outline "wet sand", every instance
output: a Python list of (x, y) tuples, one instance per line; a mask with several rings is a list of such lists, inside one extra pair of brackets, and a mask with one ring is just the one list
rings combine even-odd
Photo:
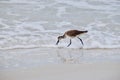
[(52, 47), (54, 48), (50, 47), (51, 48), (47, 47), (39, 47), (41, 48), (18, 49), (1, 50), (0, 51), (1, 55), (0, 53), (0, 70), (6, 69), (23, 68), (36, 66), (52, 64), (73, 64), (90, 63), (95, 63), (112, 62), (120, 62), (120, 49), (87, 49), (71, 48), (65, 48), (67, 47), (62, 48), (58, 47), (59, 48)]
[(120, 49), (88, 49), (70, 48), (62, 48), (58, 47), (58, 48), (53, 47), (53, 48), (46, 47), (42, 47), (40, 48), (22, 49), (14, 49), (4, 50), (0, 50), (1, 55), (0, 62), (0, 80), (120, 80), (120, 75), (119, 77), (120, 71)]
[(120, 80), (120, 63), (94, 63), (90, 64), (86, 63), (86, 64), (84, 63), (82, 64), (65, 64), (51, 65), (47, 65), (30, 68), (22, 69), (5, 70), (0, 71), (0, 80)]

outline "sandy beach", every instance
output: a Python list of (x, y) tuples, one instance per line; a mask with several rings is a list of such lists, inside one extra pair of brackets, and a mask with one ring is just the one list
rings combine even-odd
[(120, 80), (120, 75), (119, 77), (120, 71), (120, 63), (95, 63), (93, 64), (67, 64), (51, 65), (47, 65), (30, 68), (24, 69), (4, 70), (0, 71), (0, 80)]

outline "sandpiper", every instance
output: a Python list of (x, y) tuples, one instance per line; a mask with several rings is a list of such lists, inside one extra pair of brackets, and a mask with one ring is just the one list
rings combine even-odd
[(83, 46), (84, 44), (81, 38), (79, 38), (80, 35), (84, 33), (85, 33), (89, 32), (87, 30), (85, 31), (73, 30), (69, 30), (65, 32), (64, 35), (58, 37), (58, 40), (56, 44), (57, 46), (58, 44), (61, 39), (66, 39), (64, 38), (70, 37), (70, 42), (67, 47), (69, 47), (71, 45), (72, 41), (71, 39), (77, 37), (81, 42)]

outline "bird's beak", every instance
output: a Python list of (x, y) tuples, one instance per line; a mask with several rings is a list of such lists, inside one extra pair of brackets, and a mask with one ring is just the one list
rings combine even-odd
[(57, 46), (59, 42), (59, 39), (56, 43)]

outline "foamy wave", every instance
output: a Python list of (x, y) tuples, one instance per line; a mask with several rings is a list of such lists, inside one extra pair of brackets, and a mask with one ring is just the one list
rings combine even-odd
[(37, 2), (29, 0), (1, 0), (0, 2), (9, 3), (28, 3), (26, 4), (31, 3), (32, 3), (32, 4)]
[(11, 46), (7, 47), (0, 47), (0, 50), (4, 50), (15, 49), (27, 49), (36, 48), (40, 48), (42, 46), (30, 45), (15, 45), (17, 46), (13, 46), (9, 47)]
[[(59, 3), (63, 3), (74, 6), (80, 8), (85, 8), (89, 9), (87, 8), (91, 9), (95, 9), (98, 10), (96, 9), (103, 10), (110, 10), (114, 9), (114, 8), (108, 5), (103, 5), (102, 6), (100, 5), (101, 6), (97, 5), (97, 6), (92, 4), (92, 5), (88, 3), (91, 2), (91, 3), (97, 1), (95, 0), (92, 1), (92, 0), (88, 2), (86, 1), (82, 1), (84, 0), (80, 1), (68, 0), (55, 0)], [(100, 0), (102, 1), (99, 0), (98, 2), (104, 2), (105, 4), (105, 2), (108, 4), (109, 2), (109, 4), (114, 0), (108, 1), (106, 2), (107, 1), (105, 0)], [(104, 8), (103, 9), (103, 7), (104, 7)]]
[[(119, 16), (120, 18), (119, 12), (120, 14), (119, 6), (120, 2), (117, 0), (108, 0), (110, 1), (104, 0), (54, 0), (26, 0), (1, 0), (0, 3), (2, 8), (0, 8), (1, 13), (0, 14), (1, 18), (0, 19), (0, 49), (4, 49), (25, 48), (46, 47), (52, 47), (56, 48), (61, 47), (66, 48), (67, 44), (68, 45), (69, 41), (68, 39), (61, 41), (59, 45), (57, 46), (55, 45), (57, 38), (59, 35), (63, 35), (66, 30), (74, 29), (83, 30), (88, 30), (88, 33), (80, 36), (82, 38), (85, 45), (83, 47), (77, 39), (73, 40), (72, 45), (68, 48), (82, 48), (80, 47), (86, 48), (120, 48), (120, 26), (119, 28), (120, 24)], [(25, 3), (24, 5), (22, 4), (17, 5), (19, 4), (17, 3)], [(13, 4), (15, 5), (10, 5)], [(30, 5), (25, 5), (28, 4)]]

